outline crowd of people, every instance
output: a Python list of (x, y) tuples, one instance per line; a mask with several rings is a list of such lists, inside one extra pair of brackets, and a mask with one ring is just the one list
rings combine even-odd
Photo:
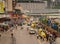
[(48, 32), (48, 29), (41, 24), (38, 23), (36, 27), (38, 30), (38, 34), (37, 39), (39, 37), (43, 40), (49, 41), (50, 44), (56, 43), (55, 42), (55, 41), (57, 37), (55, 33), (56, 32), (52, 32), (52, 34), (49, 30)]
[(56, 36), (54, 32), (52, 33), (51, 33), (47, 30), (43, 30), (39, 29), (40, 31), (39, 35), (40, 33), (39, 37), (43, 40), (47, 39), (45, 40), (50, 42), (50, 44), (53, 44), (55, 41), (57, 36)]
[(37, 38), (40, 38), (41, 40), (49, 42), (51, 44), (55, 44), (55, 41), (57, 37), (55, 33), (56, 32), (52, 32), (52, 34), (49, 30), (48, 32), (48, 29), (38, 22), (37, 23), (35, 22), (31, 22), (30, 24), (31, 28), (35, 28), (34, 29), (36, 28), (38, 32), (36, 32)]

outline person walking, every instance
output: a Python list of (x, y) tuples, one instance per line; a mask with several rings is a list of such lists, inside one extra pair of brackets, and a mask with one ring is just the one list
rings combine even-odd
[(13, 37), (14, 31), (15, 30), (11, 29), (11, 37)]
[(46, 36), (47, 42), (49, 39), (49, 33), (50, 32), (46, 31)]
[(0, 36), (1, 38), (1, 34), (0, 32)]

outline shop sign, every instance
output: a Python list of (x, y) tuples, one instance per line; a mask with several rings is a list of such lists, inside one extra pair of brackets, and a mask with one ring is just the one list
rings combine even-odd
[(0, 2), (0, 13), (4, 13), (4, 3), (2, 2)]

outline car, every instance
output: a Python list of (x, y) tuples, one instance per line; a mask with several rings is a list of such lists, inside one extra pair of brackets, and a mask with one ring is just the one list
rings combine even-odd
[(36, 33), (34, 29), (32, 27), (29, 31), (29, 34), (35, 34)]

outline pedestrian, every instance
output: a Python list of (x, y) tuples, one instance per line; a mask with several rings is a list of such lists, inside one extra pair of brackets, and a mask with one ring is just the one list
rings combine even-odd
[(50, 44), (53, 44), (53, 40), (51, 36), (50, 35), (49, 40)]
[(12, 28), (11, 33), (11, 37), (13, 37), (14, 30)]
[(50, 44), (53, 44), (54, 42), (53, 38), (54, 38), (52, 34), (50, 32), (49, 36), (49, 40)]
[(17, 23), (16, 25), (16, 30), (17, 28)]
[(51, 24), (51, 19), (48, 19), (47, 23), (49, 27)]
[(11, 33), (11, 37), (13, 37), (13, 33)]
[(52, 36), (53, 34), (53, 40), (55, 41), (57, 37), (55, 33), (53, 31)]
[(0, 36), (1, 38), (1, 33)]
[(49, 37), (49, 33), (50, 32), (46, 31), (46, 38), (48, 42)]

